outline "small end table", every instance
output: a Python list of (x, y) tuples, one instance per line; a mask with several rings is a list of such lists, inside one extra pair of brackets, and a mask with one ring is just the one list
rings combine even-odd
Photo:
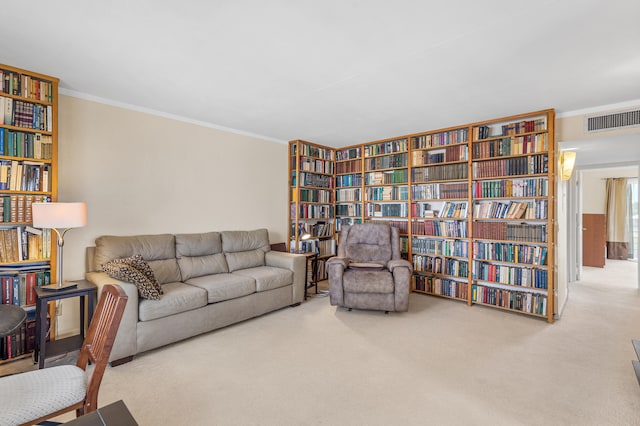
[[(317, 267), (317, 263), (319, 254), (320, 253), (316, 252), (295, 251), (291, 253), (305, 255), (307, 259), (305, 266), (305, 279), (304, 300), (307, 300), (307, 289), (315, 287), (316, 294), (318, 294)], [(311, 276), (309, 280), (309, 273), (308, 266), (311, 262)]]
[[(97, 293), (97, 286), (89, 281), (83, 280), (78, 280), (76, 287), (62, 290), (52, 291), (36, 287), (36, 334), (34, 354), (34, 362), (39, 362), (39, 369), (44, 368), (45, 358), (57, 355), (80, 349), (84, 340), (85, 328), (85, 314), (87, 314), (87, 324), (90, 323), (96, 305)], [(47, 307), (49, 302), (60, 300), (74, 297), (79, 297), (80, 310), (80, 334), (47, 342), (46, 341), (47, 332), (46, 327)], [(86, 309), (84, 296), (87, 296), (88, 302), (88, 309)]]

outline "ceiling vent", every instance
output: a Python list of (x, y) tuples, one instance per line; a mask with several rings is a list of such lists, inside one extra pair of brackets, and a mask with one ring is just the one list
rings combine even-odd
[(623, 128), (640, 126), (640, 109), (635, 110), (588, 117), (585, 117), (585, 132), (588, 133), (614, 130)]

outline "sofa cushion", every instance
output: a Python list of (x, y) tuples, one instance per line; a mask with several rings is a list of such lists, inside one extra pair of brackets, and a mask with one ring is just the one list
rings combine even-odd
[(131, 283), (136, 285), (139, 296), (146, 299), (159, 300), (163, 292), (162, 288), (156, 279), (153, 272), (147, 263), (143, 260), (141, 255), (135, 255), (130, 257), (124, 258), (114, 259), (102, 265), (102, 270), (107, 273), (110, 277), (123, 281)]
[(113, 259), (128, 257), (138, 254), (147, 262), (153, 271), (156, 278), (160, 284), (162, 284), (181, 280), (180, 271), (178, 267), (175, 251), (175, 236), (168, 234), (161, 234), (157, 235), (119, 236), (102, 236), (95, 239), (96, 247), (94, 261), (94, 266), (95, 270), (101, 270), (101, 265)]
[(248, 268), (263, 266), (265, 265), (265, 252), (269, 251), (270, 247), (267, 228), (249, 231), (224, 231), (221, 233), (222, 239), (222, 245), (228, 267), (230, 272)]
[(259, 292), (273, 289), (293, 284), (293, 272), (289, 270), (275, 267), (265, 266), (251, 268), (238, 270), (233, 272), (233, 275), (239, 275), (254, 278), (256, 285), (256, 291)]
[(256, 281), (251, 277), (227, 273), (222, 273), (198, 277), (187, 280), (186, 283), (206, 290), (208, 294), (208, 303), (215, 303), (240, 297), (255, 293), (256, 291)]
[(394, 285), (393, 276), (389, 271), (359, 270), (345, 270), (343, 276), (343, 288), (345, 292), (352, 293), (394, 293)]
[(138, 314), (140, 321), (149, 321), (160, 318), (203, 307), (207, 304), (207, 292), (203, 289), (180, 282), (173, 282), (171, 283), (163, 284), (163, 288), (164, 294), (160, 300), (151, 300), (141, 299), (139, 303)]
[(220, 232), (210, 232), (208, 233), (186, 234), (178, 234), (175, 236), (176, 244), (176, 255), (181, 274), (182, 280), (186, 281), (192, 278), (213, 274), (224, 273), (228, 272), (228, 268), (224, 254), (222, 252), (222, 242)]

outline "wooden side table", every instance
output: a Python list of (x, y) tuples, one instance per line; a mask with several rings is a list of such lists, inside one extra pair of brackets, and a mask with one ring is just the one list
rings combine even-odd
[[(294, 254), (301, 254), (306, 256), (305, 271), (305, 281), (304, 300), (307, 300), (307, 289), (315, 287), (316, 294), (318, 293), (317, 270), (317, 264), (319, 253), (317, 252), (313, 252), (295, 251)], [(311, 279), (309, 279), (309, 272), (308, 267), (310, 262), (311, 264)]]
[[(85, 314), (87, 314), (88, 321), (87, 324), (90, 323), (97, 301), (97, 286), (85, 280), (78, 280), (76, 287), (68, 289), (51, 291), (36, 287), (36, 334), (34, 354), (34, 361), (39, 363), (39, 368), (44, 368), (45, 359), (57, 355), (80, 349), (84, 340), (85, 328)], [(46, 320), (48, 303), (72, 297), (79, 297), (80, 310), (80, 334), (64, 338), (46, 342)], [(85, 296), (87, 296), (87, 304), (85, 304)]]

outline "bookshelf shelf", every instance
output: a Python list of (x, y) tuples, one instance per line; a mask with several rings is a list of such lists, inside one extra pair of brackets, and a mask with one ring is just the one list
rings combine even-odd
[[(55, 201), (57, 197), (57, 153), (58, 79), (0, 63), (0, 285), (1, 293), (0, 302), (20, 305), (28, 312), (28, 318), (22, 330), (15, 335), (0, 339), (0, 363), (30, 357), (34, 347), (35, 329), (35, 287), (50, 283), (51, 276), (55, 276), (55, 244), (51, 244), (51, 230), (39, 230), (31, 226), (31, 203)], [(49, 314), (51, 322), (55, 322), (55, 307), (51, 306)]]
[[(347, 224), (370, 222), (387, 223), (400, 229), (403, 256), (414, 264), (412, 291), (533, 316), (553, 323), (555, 290), (554, 285), (555, 146), (554, 135), (554, 110), (548, 109), (438, 130), (418, 133), (336, 149), (333, 157), (325, 150), (325, 157), (335, 158), (335, 232)], [(539, 289), (478, 279), (473, 274), (473, 266), (479, 263), (508, 268), (516, 275), (535, 269), (545, 275), (547, 289)], [(463, 268), (440, 272), (426, 271), (418, 265), (425, 257), (436, 258)], [(294, 158), (289, 163), (296, 165), (301, 160)]]

